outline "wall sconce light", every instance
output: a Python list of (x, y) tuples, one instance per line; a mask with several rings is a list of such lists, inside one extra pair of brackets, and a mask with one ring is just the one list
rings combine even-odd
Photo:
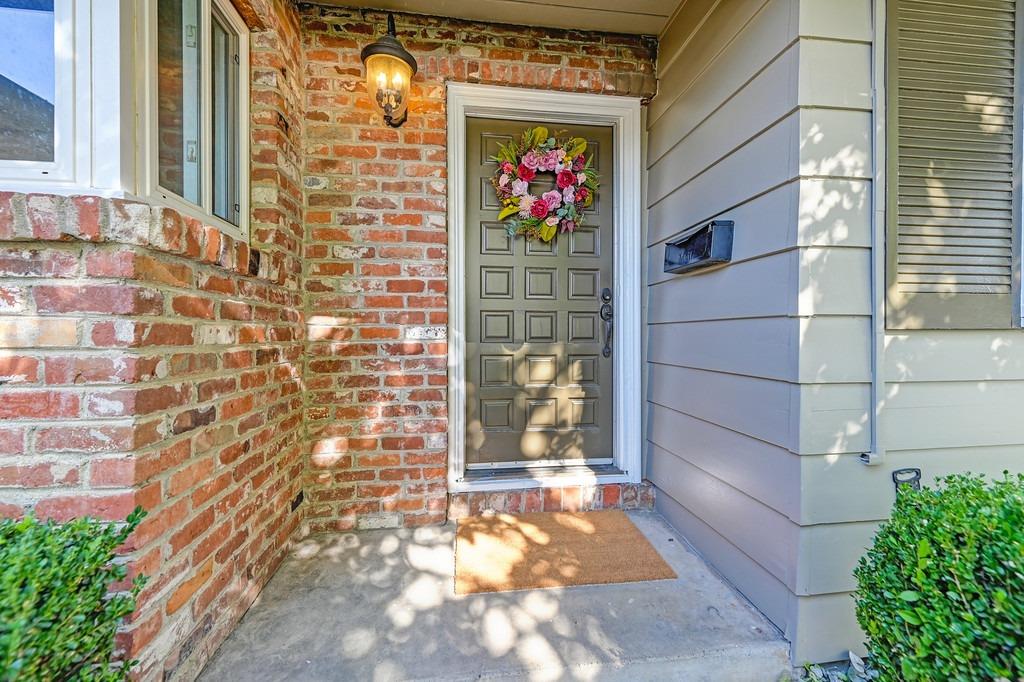
[(365, 47), (361, 53), (361, 58), (366, 67), (367, 89), (371, 99), (381, 111), (385, 121), (389, 126), (398, 127), (406, 120), (411, 79), (417, 70), (417, 61), (403, 46), (397, 38), (393, 15), (389, 13), (387, 34)]

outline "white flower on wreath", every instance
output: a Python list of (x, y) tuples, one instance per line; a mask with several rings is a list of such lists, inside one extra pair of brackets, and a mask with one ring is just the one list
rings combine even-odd
[(538, 199), (533, 195), (527, 194), (520, 199), (518, 215), (523, 218), (526, 218), (530, 216), (530, 210), (532, 206)]

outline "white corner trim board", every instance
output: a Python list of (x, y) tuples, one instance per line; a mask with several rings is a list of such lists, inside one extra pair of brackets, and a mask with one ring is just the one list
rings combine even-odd
[[(448, 237), (449, 298), (448, 349), (449, 388), (448, 469), (449, 492), (605, 483), (638, 483), (641, 479), (642, 419), (641, 298), (642, 294), (641, 181), (641, 110), (639, 98), (471, 84), (448, 83), (447, 90)], [(613, 374), (614, 464), (623, 474), (603, 476), (588, 474), (578, 477), (504, 479), (492, 482), (466, 481), (465, 472), (466, 397), (465, 390), (465, 283), (466, 279), (465, 225), (465, 123), (467, 116), (508, 119), (541, 120), (559, 123), (611, 126), (614, 130), (615, 173), (612, 179), (615, 197), (614, 307), (616, 323), (613, 331), (615, 352)]]

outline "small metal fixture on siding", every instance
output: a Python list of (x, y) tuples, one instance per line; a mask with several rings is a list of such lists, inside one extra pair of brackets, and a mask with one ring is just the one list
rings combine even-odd
[(691, 231), (683, 238), (665, 244), (664, 272), (678, 274), (730, 262), (732, 253), (734, 221), (716, 220)]
[(367, 46), (361, 51), (361, 58), (366, 68), (367, 90), (371, 99), (382, 113), (385, 121), (389, 126), (398, 127), (406, 120), (411, 80), (417, 69), (417, 63), (414, 57), (408, 52), (397, 38), (394, 17), (390, 12), (387, 19), (388, 27), (387, 34)]
[(873, 452), (861, 453), (859, 456), (859, 461), (866, 466), (876, 466), (882, 463), (883, 459), (880, 453), (872, 451)]
[(908, 487), (914, 490), (920, 490), (921, 473), (921, 469), (917, 468), (902, 468), (892, 472), (892, 479), (897, 491), (904, 487)]

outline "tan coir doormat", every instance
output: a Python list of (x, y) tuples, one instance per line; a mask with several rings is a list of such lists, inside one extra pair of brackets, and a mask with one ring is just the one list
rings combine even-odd
[(626, 515), (620, 511), (598, 511), (594, 512), (559, 512), (493, 515), (468, 517), (458, 522), (455, 559), (455, 592), (462, 594), (594, 584), (622, 583), (676, 578), (674, 572)]

